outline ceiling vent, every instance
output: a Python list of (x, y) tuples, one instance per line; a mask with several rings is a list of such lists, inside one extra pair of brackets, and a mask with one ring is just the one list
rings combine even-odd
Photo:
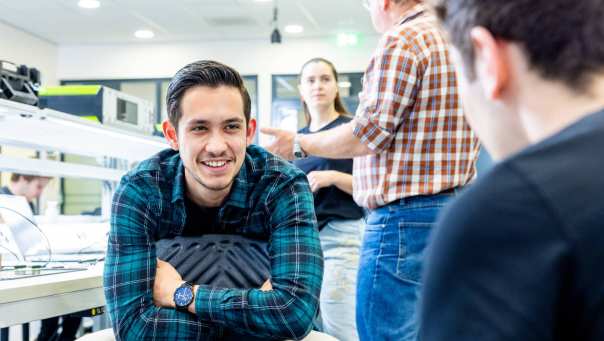
[(247, 27), (252, 26), (257, 26), (257, 22), (253, 18), (249, 17), (239, 16), (232, 16), (230, 17), (218, 17), (204, 18), (205, 21), (210, 25), (214, 27), (226, 27), (243, 26)]

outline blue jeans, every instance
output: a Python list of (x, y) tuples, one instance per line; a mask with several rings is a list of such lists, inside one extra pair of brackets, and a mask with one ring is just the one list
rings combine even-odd
[(401, 341), (416, 340), (418, 328), (416, 305), (420, 295), (423, 254), (430, 232), (439, 211), (453, 194), (439, 194), (430, 196), (417, 196), (402, 199), (369, 212), (366, 217), (366, 223), (361, 252), (357, 288), (357, 325), (360, 339), (364, 341), (373, 340), (388, 340)]
[(333, 336), (342, 341), (358, 341), (355, 319), (356, 295), (356, 283), (363, 224), (363, 220), (332, 220), (320, 231), (320, 239), (324, 257), (324, 272), (320, 298), (320, 307), (323, 332)]

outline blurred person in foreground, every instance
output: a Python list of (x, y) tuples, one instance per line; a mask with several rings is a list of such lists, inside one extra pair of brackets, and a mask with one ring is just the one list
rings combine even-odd
[(468, 120), (498, 164), (481, 178), (444, 211), (434, 235), (426, 265), (423, 302), (421, 306), (421, 341), (524, 340), (604, 340), (604, 178), (602, 172), (604, 165), (604, 17), (604, 0), (443, 0), (436, 3), (437, 12), (450, 34)]

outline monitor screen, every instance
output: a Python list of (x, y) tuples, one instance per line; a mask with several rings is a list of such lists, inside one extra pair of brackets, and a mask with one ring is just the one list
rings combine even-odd
[(117, 100), (117, 120), (123, 122), (135, 125), (139, 124), (138, 123), (138, 105), (135, 103), (119, 98)]

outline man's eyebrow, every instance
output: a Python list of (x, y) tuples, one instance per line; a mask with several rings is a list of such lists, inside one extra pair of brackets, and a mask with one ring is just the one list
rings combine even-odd
[[(208, 125), (212, 123), (208, 120), (202, 119), (194, 119), (186, 123), (187, 126), (198, 125)], [(234, 117), (234, 118), (227, 119), (222, 122), (224, 124), (239, 123), (243, 123), (244, 121), (243, 119), (238, 117)]]
[(188, 122), (187, 123), (188, 126), (193, 125), (201, 125), (208, 124), (209, 122), (208, 120), (198, 119), (194, 119)]
[(244, 121), (243, 119), (239, 118), (230, 118), (232, 119), (228, 119), (224, 121), (224, 122), (228, 124), (231, 123), (243, 123)]

